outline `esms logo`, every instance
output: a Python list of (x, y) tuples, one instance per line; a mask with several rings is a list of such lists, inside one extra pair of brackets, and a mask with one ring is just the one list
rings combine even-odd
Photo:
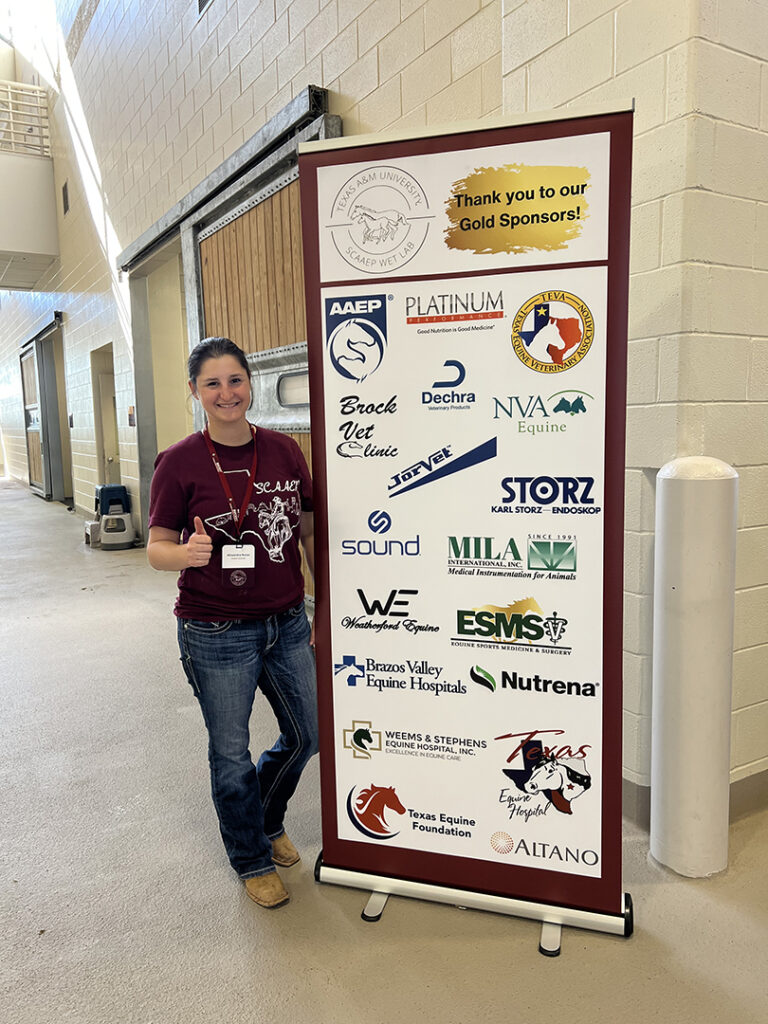
[(387, 819), (393, 814), (402, 815), (406, 814), (406, 809), (397, 796), (394, 787), (383, 787), (372, 784), (368, 787), (361, 789), (355, 794), (356, 786), (350, 790), (346, 804), (348, 816), (355, 828), (369, 839), (386, 840), (394, 837), (400, 833), (393, 830)]
[(555, 612), (546, 617), (535, 598), (526, 598), (504, 606), (488, 605), (477, 608), (457, 610), (457, 636), (451, 639), (454, 646), (493, 646), (499, 644), (516, 644), (520, 650), (547, 650), (553, 653), (570, 654), (571, 648), (560, 645), (569, 621)]
[(341, 376), (360, 383), (377, 370), (383, 359), (387, 343), (387, 331), (386, 294), (364, 296), (340, 297), (325, 300), (326, 335), (328, 352), (333, 366)]
[(493, 397), (493, 419), (505, 418), (517, 421), (517, 433), (523, 435), (534, 435), (544, 433), (565, 433), (572, 417), (585, 415), (590, 407), (594, 397), (584, 391), (564, 390), (545, 398), (540, 395), (514, 395), (503, 398)]
[(513, 320), (512, 341), (513, 349), (520, 360), (530, 369), (543, 373), (555, 373), (567, 370), (579, 363), (587, 354), (594, 338), (594, 320), (589, 307), (577, 296), (565, 291), (548, 291), (534, 296), (521, 306)]

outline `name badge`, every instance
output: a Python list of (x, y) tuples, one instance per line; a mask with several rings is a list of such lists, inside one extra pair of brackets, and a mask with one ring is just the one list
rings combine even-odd
[(253, 545), (249, 544), (229, 544), (223, 546), (221, 550), (222, 564), (222, 569), (251, 569), (255, 567), (255, 549)]

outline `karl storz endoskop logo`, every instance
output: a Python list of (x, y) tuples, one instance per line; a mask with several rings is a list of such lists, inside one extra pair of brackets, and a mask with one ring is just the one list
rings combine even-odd
[(590, 309), (580, 298), (566, 291), (549, 291), (535, 295), (521, 306), (514, 318), (512, 332), (512, 345), (517, 356), (528, 368), (543, 373), (556, 373), (570, 369), (583, 359), (589, 350), (594, 337), (594, 321)]
[(381, 295), (342, 297), (325, 300), (326, 333), (328, 353), (335, 369), (342, 377), (359, 383), (376, 371), (381, 364), (387, 343), (386, 295)]
[(333, 200), (328, 227), (336, 250), (344, 261), (356, 269), (368, 274), (391, 273), (409, 262), (420, 250), (427, 235), (431, 218), (426, 192), (414, 177), (400, 168), (388, 165), (377, 165), (360, 170), (346, 181)]

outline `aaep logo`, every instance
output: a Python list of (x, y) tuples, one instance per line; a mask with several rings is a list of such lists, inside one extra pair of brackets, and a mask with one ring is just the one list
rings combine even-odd
[(520, 360), (530, 369), (543, 373), (558, 373), (572, 368), (586, 356), (594, 338), (594, 321), (589, 307), (577, 296), (565, 291), (548, 291), (534, 296), (521, 306), (513, 320), (512, 339), (513, 349)]
[(420, 250), (426, 238), (432, 216), (426, 194), (418, 181), (401, 168), (387, 165), (376, 165), (358, 171), (343, 184), (332, 203), (329, 226), (334, 246), (342, 259), (355, 269), (367, 274), (391, 273), (409, 262)]
[(382, 362), (387, 342), (386, 296), (382, 295), (339, 297), (325, 300), (327, 346), (332, 365), (341, 376), (360, 383), (377, 370)]
[(392, 830), (386, 819), (389, 812), (401, 815), (406, 814), (406, 809), (397, 796), (394, 787), (383, 787), (372, 784), (368, 787), (362, 789), (355, 795), (355, 786), (350, 790), (347, 798), (346, 807), (349, 818), (354, 827), (369, 839), (386, 840), (394, 837), (400, 833)]

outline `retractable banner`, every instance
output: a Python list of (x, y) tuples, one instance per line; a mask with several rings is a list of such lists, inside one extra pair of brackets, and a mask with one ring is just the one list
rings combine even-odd
[(307, 144), (300, 152), (316, 512), (323, 864), (341, 871), (342, 884), (354, 884), (355, 873), (422, 884), (421, 897), (439, 886), (608, 915), (625, 914), (621, 874), (622, 561), (626, 342), (632, 113), (621, 112), (404, 138), (368, 137)]

